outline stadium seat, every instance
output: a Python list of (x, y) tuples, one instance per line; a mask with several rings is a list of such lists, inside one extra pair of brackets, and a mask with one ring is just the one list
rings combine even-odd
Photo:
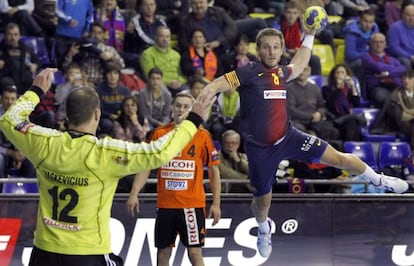
[(21, 36), (21, 41), (33, 50), (33, 51), (38, 57), (43, 66), (47, 66), (50, 65), (49, 53), (47, 48), (45, 39), (43, 37), (39, 37)]
[(339, 45), (344, 45), (345, 43), (345, 39), (341, 38), (334, 38), (334, 44), (337, 48)]
[(260, 18), (267, 19), (274, 18), (275, 16), (275, 14), (273, 13), (249, 13), (249, 17), (252, 18)]
[(308, 77), (308, 81), (315, 84), (320, 88), (322, 88), (326, 83), (326, 82), (325, 78), (321, 75), (312, 75)]
[(59, 70), (54, 73), (54, 79), (52, 83), (55, 85), (57, 85), (65, 83), (65, 78), (63, 73), (61, 73), (63, 72)]
[(257, 55), (256, 48), (256, 43), (254, 42), (249, 42), (248, 52), (254, 55)]
[(329, 24), (338, 23), (342, 20), (342, 17), (341, 16), (329, 15), (328, 16), (328, 22)]
[(367, 122), (365, 126), (361, 127), (361, 134), (364, 141), (380, 142), (385, 141), (395, 141), (397, 138), (395, 134), (371, 134), (370, 131), (380, 111), (380, 109), (374, 108), (352, 108), (351, 112), (354, 114), (359, 115), (363, 115)]
[(391, 166), (399, 166), (403, 165), (405, 159), (411, 158), (411, 150), (410, 145), (406, 142), (381, 142), (379, 146), (378, 155), (378, 165), (380, 169)]
[(314, 44), (313, 49), (313, 54), (318, 56), (320, 59), (321, 64), (322, 68), (322, 75), (324, 76), (328, 76), (331, 70), (335, 65), (335, 60), (333, 51), (331, 46), (330, 45), (322, 44)]
[[(2, 193), (9, 194), (19, 194), (34, 193), (38, 193), (38, 190), (37, 183), (14, 182), (13, 182), (11, 183), (4, 183), (3, 186)], [(27, 178), (28, 180), (32, 180), (31, 178)]]
[(335, 58), (336, 64), (344, 63), (345, 51), (345, 45), (343, 44), (337, 46)]
[(218, 150), (216, 151), (221, 151), (222, 147), (221, 148), (221, 144), (219, 140), (214, 140), (214, 144), (216, 149)]
[(377, 171), (378, 167), (378, 166), (373, 146), (371, 142), (357, 141), (347, 141), (345, 142), (344, 143), (344, 150), (349, 153), (355, 154), (356, 155), (372, 168)]

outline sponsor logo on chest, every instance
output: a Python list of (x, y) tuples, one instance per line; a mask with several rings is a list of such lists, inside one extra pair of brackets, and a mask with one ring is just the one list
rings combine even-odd
[(286, 94), (287, 94), (286, 90), (264, 90), (264, 99), (286, 99)]
[(165, 189), (168, 190), (187, 190), (188, 186), (188, 181), (186, 180), (180, 181), (182, 180), (165, 180)]

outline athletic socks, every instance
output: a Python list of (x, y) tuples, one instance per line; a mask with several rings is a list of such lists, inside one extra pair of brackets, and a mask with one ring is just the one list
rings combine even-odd
[(370, 167), (366, 164), (365, 165), (366, 167), (364, 172), (361, 174), (359, 176), (369, 181), (375, 185), (376, 184), (380, 184), (380, 175), (377, 173)]
[(258, 225), (260, 232), (264, 233), (268, 233), (270, 232), (270, 228), (268, 220), (268, 218), (265, 218), (267, 219), (263, 222), (258, 222)]

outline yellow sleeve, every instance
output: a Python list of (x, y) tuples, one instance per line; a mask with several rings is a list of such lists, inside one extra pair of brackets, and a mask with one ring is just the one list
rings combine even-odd
[(43, 127), (34, 124), (29, 121), (28, 117), (32, 111), (33, 111), (40, 100), (38, 96), (35, 92), (29, 90), (18, 99), (0, 119), (0, 129), (11, 143), (35, 164), (37, 163), (42, 155), (42, 151), (46, 149), (45, 140), (49, 137), (55, 135), (61, 135), (62, 133), (56, 130)]

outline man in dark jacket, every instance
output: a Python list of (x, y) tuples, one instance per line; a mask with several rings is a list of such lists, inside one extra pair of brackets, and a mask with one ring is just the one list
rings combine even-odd
[(227, 14), (225, 10), (219, 7), (208, 7), (208, 0), (191, 0), (190, 4), (193, 11), (181, 19), (178, 35), (179, 35), (179, 45), (181, 50), (185, 50), (188, 48), (192, 31), (196, 28), (201, 28), (205, 31), (207, 41), (206, 48), (214, 49), (217, 54), (223, 55), (227, 49), (231, 48), (237, 34), (237, 27), (235, 21)]
[(5, 79), (11, 79), (16, 83), (18, 94), (23, 94), (31, 85), (33, 76), (36, 72), (39, 65), (39, 61), (37, 55), (26, 45), (22, 43), (20, 39), (21, 37), (19, 26), (14, 23), (9, 23), (6, 28), (5, 36), (0, 45), (0, 80)]

